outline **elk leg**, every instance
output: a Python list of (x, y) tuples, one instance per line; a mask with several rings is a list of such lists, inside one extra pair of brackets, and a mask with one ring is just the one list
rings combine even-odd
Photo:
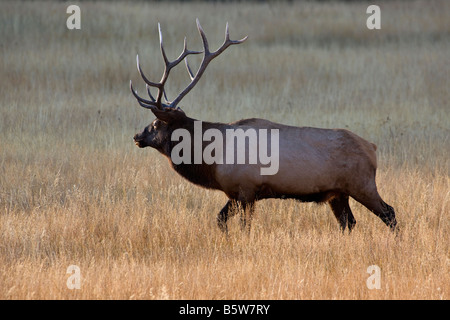
[[(348, 213), (348, 220), (347, 218), (349, 231), (350, 233), (356, 224), (356, 221), (349, 206), (348, 206), (348, 210), (347, 215)], [(347, 200), (347, 205), (348, 205), (348, 201)]]
[(228, 221), (230, 207), (232, 207), (233, 201), (231, 200), (229, 200), (221, 210), (218, 215), (217, 218), (217, 222), (219, 227), (221, 231), (227, 233), (227, 219)]
[(356, 223), (356, 222), (349, 206), (348, 197), (347, 195), (342, 195), (342, 194), (338, 196), (333, 198), (328, 202), (334, 214), (340, 225), (342, 231), (343, 233), (347, 225), (348, 225), (350, 232)]
[(217, 217), (217, 222), (219, 227), (221, 231), (227, 233), (228, 229), (227, 226), (227, 222), (228, 218), (232, 217), (240, 210), (240, 221), (242, 230), (247, 229), (250, 233), (251, 221), (254, 210), (254, 201), (250, 202), (233, 200), (229, 200), (221, 210)]
[(380, 200), (380, 205), (381, 209), (376, 210), (372, 210), (391, 230), (392, 231), (396, 231), (397, 221), (396, 222), (395, 212), (393, 208), (382, 200)]
[(391, 206), (384, 202), (376, 191), (370, 196), (359, 196), (354, 198), (377, 216), (393, 231), (395, 231), (397, 223), (394, 210)]

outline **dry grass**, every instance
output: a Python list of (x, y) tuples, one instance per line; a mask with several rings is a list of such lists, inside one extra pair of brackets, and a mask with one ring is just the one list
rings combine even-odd
[[(367, 3), (310, 3), (270, 5), (264, 4), (227, 4), (99, 3), (81, 2), (82, 30), (70, 31), (65, 28), (67, 4), (59, 2), (2, 2), (0, 14), (0, 299), (398, 299), (449, 299), (449, 229), (450, 159), (449, 77), (450, 27), (448, 23), (449, 1), (427, 2), (382, 2), (382, 31), (368, 31), (365, 26)], [(379, 169), (377, 180), (382, 197), (396, 209), (402, 233), (395, 238), (379, 219), (355, 202), (350, 203), (358, 223), (352, 235), (342, 235), (328, 207), (287, 201), (264, 201), (259, 203), (251, 234), (241, 233), (235, 218), (230, 221), (230, 237), (223, 237), (215, 224), (215, 216), (227, 200), (223, 194), (197, 188), (176, 175), (155, 151), (137, 149), (130, 138), (153, 118), (149, 111), (139, 108), (127, 88), (129, 79), (143, 88), (135, 68), (135, 55), (138, 51), (146, 72), (157, 78), (162, 70), (155, 22), (161, 21), (168, 55), (174, 57), (181, 48), (182, 39), (186, 34), (191, 48), (201, 47), (194, 23), (198, 16), (213, 46), (221, 44), (225, 22), (229, 20), (233, 39), (249, 34), (248, 43), (231, 49), (209, 67), (204, 78), (182, 104), (190, 116), (211, 121), (229, 121), (255, 116), (289, 124), (348, 128), (378, 145)], [(375, 264), (381, 268), (381, 290), (368, 290), (366, 267)], [(68, 290), (66, 268), (73, 264), (81, 268), (81, 290)], [(176, 70), (169, 83), (172, 97), (188, 80), (184, 70)]]

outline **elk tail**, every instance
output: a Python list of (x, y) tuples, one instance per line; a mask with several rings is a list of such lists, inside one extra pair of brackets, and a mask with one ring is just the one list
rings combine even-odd
[(378, 150), (377, 149), (377, 146), (373, 143), (371, 143), (372, 146), (374, 151)]

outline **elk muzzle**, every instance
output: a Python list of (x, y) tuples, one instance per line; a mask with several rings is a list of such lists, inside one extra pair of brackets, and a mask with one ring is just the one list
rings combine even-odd
[(134, 141), (137, 147), (138, 146), (140, 148), (144, 148), (146, 146), (144, 142), (144, 136), (143, 138), (142, 134), (135, 134), (133, 138)]

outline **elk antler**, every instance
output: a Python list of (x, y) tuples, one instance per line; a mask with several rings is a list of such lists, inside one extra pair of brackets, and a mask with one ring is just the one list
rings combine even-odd
[[(165, 65), (164, 72), (160, 82), (156, 83), (148, 80), (141, 69), (138, 56), (136, 57), (137, 63), (137, 68), (146, 85), (147, 91), (151, 100), (141, 98), (134, 89), (130, 80), (130, 89), (140, 105), (145, 108), (150, 109), (157, 109), (162, 110), (166, 108), (176, 108), (177, 105), (183, 98), (197, 83), (201, 77), (209, 63), (231, 45), (243, 43), (248, 38), (247, 36), (240, 40), (230, 40), (229, 35), (228, 22), (226, 25), (224, 44), (214, 52), (210, 52), (208, 42), (205, 34), (200, 24), (198, 19), (196, 19), (197, 27), (202, 39), (204, 50), (202, 51), (192, 51), (187, 49), (186, 38), (184, 40), (184, 47), (182, 52), (175, 61), (169, 61), (164, 50), (160, 25), (158, 22), (158, 27), (160, 42), (160, 47)], [(191, 82), (172, 102), (168, 101), (167, 97), (165, 93), (164, 86), (168, 78), (171, 69), (180, 63), (184, 59)], [(199, 54), (204, 52), (204, 55), (200, 66), (196, 74), (194, 75), (187, 61), (187, 56), (191, 54)], [(150, 87), (154, 87), (158, 88), (158, 93), (155, 100), (150, 91)], [(162, 103), (163, 94), (165, 99), (166, 103)]]

